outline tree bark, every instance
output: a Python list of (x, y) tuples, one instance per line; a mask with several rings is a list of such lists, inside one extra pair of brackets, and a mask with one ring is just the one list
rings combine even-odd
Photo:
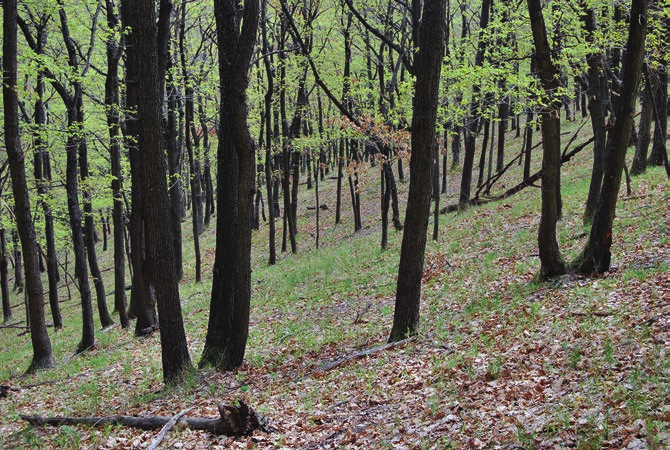
[(256, 163), (255, 146), (247, 126), (247, 102), (246, 93), (251, 56), (254, 50), (259, 20), (259, 0), (244, 0), (242, 12), (238, 10), (239, 1), (234, 0), (214, 0), (219, 57), (220, 96), (220, 129), (217, 170), (219, 183), (216, 246), (209, 320), (207, 335), (200, 363), (200, 367), (209, 365), (222, 369), (230, 370), (239, 367), (243, 361), (248, 334), (251, 290), (251, 242)]
[(543, 147), (542, 176), (542, 211), (538, 233), (538, 243), (541, 266), (538, 276), (543, 280), (562, 275), (566, 270), (566, 265), (561, 255), (556, 236), (556, 224), (558, 220), (560, 207), (560, 117), (559, 113), (560, 99), (551, 97), (558, 91), (559, 73), (551, 58), (551, 49), (549, 44), (540, 0), (528, 0), (528, 6), (535, 47), (535, 59), (539, 73), (541, 84), (547, 98), (543, 103), (549, 106), (542, 108), (540, 114), (542, 127)]
[(571, 265), (577, 271), (583, 273), (602, 273), (610, 271), (613, 224), (618, 196), (633, 119), (634, 105), (640, 79), (647, 29), (647, 12), (648, 0), (633, 0), (630, 12), (630, 25), (626, 48), (626, 55), (621, 72), (621, 89), (616, 96), (614, 108), (614, 126), (608, 133), (606, 148), (606, 160), (601, 194), (585, 248)]
[(3, 5), (3, 95), (5, 144), (12, 182), (12, 187), (15, 205), (15, 215), (24, 255), (26, 274), (26, 286), (29, 309), (30, 326), (33, 357), (28, 369), (29, 373), (42, 369), (52, 368), (54, 363), (51, 345), (46, 326), (44, 308), (43, 289), (39, 271), (38, 252), (35, 231), (31, 216), (31, 210), (26, 177), (24, 157), (20, 142), (18, 106), (18, 85), (17, 80), (18, 60), (17, 17), (17, 0), (4, 0)]
[[(424, 0), (420, 25), (416, 22), (418, 41), (413, 42), (418, 49), (415, 56), (414, 69), (416, 76), (411, 133), (412, 157), (410, 161), (411, 175), (398, 275), (393, 324), (389, 341), (398, 341), (416, 333), (419, 325), (419, 315), (421, 295), (421, 283), (430, 207), (431, 184), (430, 180), (431, 164), (431, 151), (435, 137), (440, 73), (445, 42), (446, 0)], [(412, 3), (416, 8), (420, 2), (416, 0)]]
[[(133, 6), (134, 25), (132, 29), (137, 60), (138, 91), (138, 117), (139, 127), (138, 142), (144, 174), (145, 187), (142, 217), (145, 225), (146, 257), (149, 281), (156, 293), (160, 330), (163, 376), (165, 383), (177, 383), (192, 368), (184, 328), (180, 303), (177, 274), (174, 269), (174, 259), (173, 238), (170, 225), (169, 199), (167, 183), (167, 167), (162, 139), (161, 108), (165, 67), (162, 62), (165, 58), (160, 54), (166, 50), (160, 47), (162, 29), (158, 24), (154, 0), (135, 0)], [(160, 11), (161, 21), (169, 17), (170, 3), (161, 0)], [(160, 25), (167, 26), (163, 21)]]

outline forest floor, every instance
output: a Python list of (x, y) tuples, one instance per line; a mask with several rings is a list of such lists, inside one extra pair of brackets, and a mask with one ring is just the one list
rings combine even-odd
[[(532, 281), (539, 268), (536, 238), (540, 215), (540, 189), (531, 187), (508, 199), (455, 214), (441, 215), (438, 240), (428, 242), (423, 280), (422, 321), (420, 335), (397, 346), (368, 351), (385, 345), (392, 321), (401, 232), (391, 231), (388, 251), (379, 250), (378, 170), (370, 167), (362, 178), (363, 230), (353, 233), (349, 202), (343, 201), (343, 223), (334, 225), (334, 181), (327, 179), (321, 184), (321, 200), (329, 209), (312, 210), (314, 191), (302, 188), (298, 254), (281, 254), (276, 266), (267, 267), (267, 224), (254, 237), (252, 315), (246, 362), (236, 373), (200, 370), (179, 387), (166, 389), (161, 382), (159, 335), (139, 339), (118, 326), (98, 331), (96, 349), (72, 357), (81, 330), (76, 292), (62, 302), (67, 328), (51, 335), (57, 367), (34, 375), (23, 375), (31, 356), (29, 336), (15, 328), (0, 328), (0, 384), (13, 388), (0, 401), (0, 448), (146, 448), (158, 432), (117, 427), (33, 427), (20, 420), (19, 413), (51, 416), (174, 415), (189, 407), (188, 417), (216, 417), (218, 402), (234, 403), (241, 398), (269, 419), (270, 430), (242, 438), (219, 437), (183, 428), (172, 429), (162, 448), (363, 448), (434, 449), (451, 448), (670, 448), (670, 184), (660, 168), (632, 180), (632, 195), (622, 190), (615, 219), (612, 270), (603, 276), (587, 277), (571, 273), (546, 284)], [(204, 282), (193, 283), (193, 256), (185, 225), (185, 276), (180, 289), (191, 354), (196, 363), (205, 339), (214, 248), (214, 225), (203, 232)], [(587, 238), (581, 216), (589, 181), (589, 148), (563, 167), (564, 212), (559, 227), (559, 243), (567, 261), (577, 256)], [(449, 175), (449, 189), (440, 202), (455, 202), (459, 176)], [(520, 177), (516, 167), (495, 189), (510, 188)], [(320, 211), (320, 248), (315, 249), (315, 211)], [(14, 323), (24, 326), (22, 308), (16, 307)], [(103, 267), (111, 267), (110, 251), (102, 255)], [(400, 182), (403, 195), (409, 183)]]

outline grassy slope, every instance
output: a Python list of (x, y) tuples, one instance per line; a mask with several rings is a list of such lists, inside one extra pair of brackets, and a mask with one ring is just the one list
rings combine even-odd
[[(670, 185), (658, 168), (633, 181), (633, 197), (621, 199), (615, 224), (613, 272), (595, 279), (570, 274), (553, 283), (533, 284), (531, 279), (539, 266), (535, 241), (539, 216), (539, 190), (531, 188), (504, 202), (488, 205), (463, 214), (441, 216), (440, 238), (427, 248), (421, 335), (405, 345), (349, 361), (329, 370), (320, 370), (327, 364), (384, 343), (391, 326), (395, 277), (401, 234), (390, 232), (390, 251), (380, 252), (377, 212), (378, 171), (370, 169), (362, 192), (365, 228), (354, 236), (346, 199), (344, 223), (334, 226), (334, 180), (323, 184), (321, 198), (331, 209), (322, 212), (321, 249), (314, 250), (313, 203), (313, 191), (303, 190), (298, 256), (284, 255), (275, 267), (266, 267), (265, 226), (255, 235), (252, 316), (247, 362), (237, 373), (199, 372), (180, 389), (166, 390), (161, 385), (158, 335), (139, 340), (118, 327), (98, 333), (98, 349), (79, 357), (70, 357), (79, 337), (79, 311), (75, 298), (62, 302), (67, 328), (52, 337), (58, 368), (32, 376), (20, 375), (30, 362), (29, 338), (15, 329), (0, 329), (0, 382), (22, 389), (0, 400), (0, 447), (137, 448), (147, 445), (156, 433), (113, 428), (32, 429), (17, 419), (20, 412), (53, 415), (175, 414), (186, 407), (196, 406), (189, 416), (215, 416), (217, 402), (242, 398), (271, 418), (274, 432), (236, 441), (175, 429), (164, 443), (168, 448), (236, 447), (249, 448), (298, 447), (422, 448), (515, 446), (549, 448), (562, 445), (584, 448), (621, 447), (637, 442), (660, 448), (670, 445), (670, 357), (667, 353), (670, 336), (669, 217)], [(576, 255), (585, 241), (580, 215), (588, 186), (589, 158), (586, 150), (564, 169), (564, 218), (559, 226), (561, 248), (568, 259)], [(197, 358), (205, 338), (210, 277), (198, 285), (192, 282), (191, 250), (185, 235), (186, 280), (182, 284), (182, 302), (192, 354)], [(206, 272), (214, 257), (212, 228), (203, 234)], [(458, 179), (451, 176), (448, 202), (454, 202)], [(509, 178), (500, 182), (511, 187), (516, 182)], [(16, 308), (15, 318), (22, 319), (22, 308)]]

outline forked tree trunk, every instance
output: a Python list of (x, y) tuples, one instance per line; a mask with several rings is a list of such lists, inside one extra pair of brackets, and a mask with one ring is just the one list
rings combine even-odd
[(606, 158), (602, 189), (599, 201), (586, 245), (582, 252), (572, 264), (573, 269), (583, 273), (603, 273), (610, 270), (613, 227), (617, 201), (631, 129), (636, 95), (639, 84), (647, 30), (647, 13), (648, 0), (633, 0), (630, 12), (630, 25), (626, 48), (626, 56), (621, 72), (621, 91), (617, 93), (614, 108), (615, 125), (608, 134), (606, 148)]

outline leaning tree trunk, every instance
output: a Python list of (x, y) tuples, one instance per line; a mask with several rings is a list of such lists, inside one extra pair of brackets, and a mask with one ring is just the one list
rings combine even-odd
[(643, 59), (647, 28), (646, 15), (648, 0), (633, 0), (630, 12), (630, 28), (626, 47), (627, 51), (621, 74), (621, 91), (616, 95), (615, 112), (615, 125), (608, 133), (605, 168), (600, 198), (585, 248), (572, 264), (576, 271), (584, 273), (604, 273), (610, 270), (613, 224), (617, 201), (633, 119), (636, 95), (641, 76), (641, 69)]
[(27, 372), (54, 367), (54, 363), (50, 340), (47, 331), (45, 319), (43, 289), (39, 269), (37, 242), (32, 217), (25, 170), (24, 156), (21, 148), (18, 109), (17, 56), (18, 52), (17, 35), (17, 0), (5, 0), (3, 4), (3, 93), (5, 145), (8, 159), (15, 205), (15, 215), (23, 249), (26, 272), (26, 285), (29, 308), (30, 327), (33, 352), (33, 358)]
[[(593, 154), (593, 161), (590, 185), (583, 216), (584, 225), (589, 225), (592, 221), (598, 201), (603, 177), (606, 139), (606, 114), (609, 101), (609, 89), (605, 74), (601, 67), (601, 53), (593, 52), (587, 56), (588, 69), (587, 74), (588, 83), (587, 88), (589, 100), (588, 108), (590, 112), (592, 127), (594, 135)], [(588, 41), (593, 43), (593, 35), (597, 30), (595, 11), (591, 7), (584, 10), (583, 19)]]

